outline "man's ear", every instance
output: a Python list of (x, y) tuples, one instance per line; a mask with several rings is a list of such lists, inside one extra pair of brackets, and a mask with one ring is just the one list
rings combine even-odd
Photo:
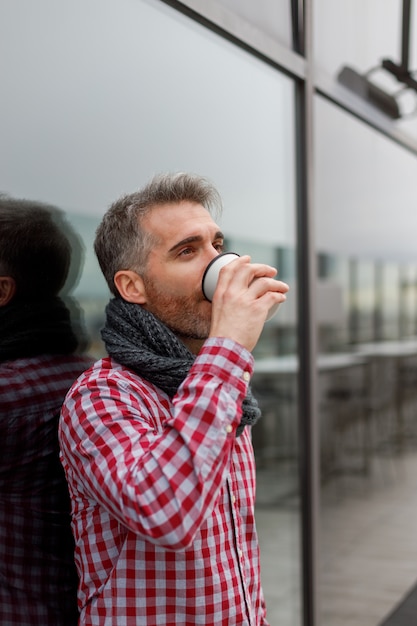
[(119, 270), (114, 277), (114, 283), (118, 291), (123, 299), (129, 302), (140, 304), (146, 304), (146, 295), (144, 283), (142, 277), (132, 270)]
[(8, 276), (0, 276), (0, 306), (4, 306), (8, 304), (14, 296), (16, 291), (16, 285), (15, 281), (12, 277)]

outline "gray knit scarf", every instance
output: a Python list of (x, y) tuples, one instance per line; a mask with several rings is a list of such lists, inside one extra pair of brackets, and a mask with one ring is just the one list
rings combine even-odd
[[(195, 357), (179, 339), (175, 336), (173, 332), (156, 317), (138, 305), (127, 302), (120, 298), (115, 298), (110, 301), (106, 308), (106, 322), (101, 334), (109, 355), (119, 363), (133, 370), (140, 376), (166, 392), (168, 396), (172, 398), (180, 385), (187, 375), (194, 361)], [(242, 419), (237, 431), (237, 437), (241, 434), (246, 425), (253, 425), (259, 418), (261, 413), (256, 400), (248, 387), (248, 393), (242, 404)]]

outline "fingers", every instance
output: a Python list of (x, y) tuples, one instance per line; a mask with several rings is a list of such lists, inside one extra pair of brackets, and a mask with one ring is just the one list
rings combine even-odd
[(258, 298), (261, 297), (268, 292), (274, 293), (280, 295), (279, 301), (282, 302), (286, 300), (286, 294), (289, 290), (289, 286), (285, 282), (263, 276), (255, 279), (249, 286), (249, 288), (252, 292), (254, 296)]
[(277, 273), (277, 269), (267, 264), (253, 263), (250, 262), (250, 257), (246, 255), (238, 258), (220, 270), (218, 288), (219, 294), (227, 292), (233, 287), (234, 290), (250, 289), (253, 296), (260, 297), (269, 291), (281, 293), (283, 297), (279, 300), (281, 302), (285, 300), (285, 294), (289, 291), (289, 286), (285, 282), (274, 279)]
[(211, 336), (226, 336), (239, 342), (250, 350), (256, 345), (265, 322), (270, 314), (271, 308), (285, 301), (289, 287), (285, 282), (274, 279), (277, 273), (276, 268), (265, 264), (251, 264), (249, 255), (236, 259), (221, 269), (212, 304)]

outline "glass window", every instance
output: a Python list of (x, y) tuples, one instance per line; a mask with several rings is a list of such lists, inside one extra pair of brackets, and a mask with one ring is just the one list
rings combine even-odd
[(357, 343), (361, 341), (372, 341), (375, 337), (376, 286), (375, 263), (361, 259), (351, 259), (350, 264), (350, 282), (351, 296), (350, 319), (350, 342)]
[(405, 526), (398, 532), (398, 519), (407, 518), (414, 485), (410, 477), (415, 474), (417, 397), (415, 379), (417, 352), (415, 332), (415, 279), (417, 268), (414, 238), (416, 157), (320, 97), (315, 96), (315, 232), (319, 253), (319, 276), (334, 279), (345, 296), (343, 307), (349, 314), (349, 332), (339, 334), (339, 344), (321, 341), (322, 354), (318, 357), (321, 481), (320, 566), (321, 626), (352, 622), (367, 626), (382, 623), (414, 583), (414, 561), (403, 547), (413, 542), (414, 528)]
[(318, 253), (318, 260), (317, 264), (318, 270), (317, 298), (318, 316), (318, 336), (319, 340), (318, 349), (319, 353), (337, 352), (344, 348), (351, 340), (351, 331), (350, 327), (352, 308), (351, 263), (349, 259), (335, 254)]
[(72, 293), (81, 308), (85, 330), (89, 340), (89, 353), (96, 358), (103, 356), (105, 352), (100, 333), (103, 324), (105, 307), (109, 300), (110, 293), (105, 280), (101, 272), (93, 247), (96, 229), (99, 223), (99, 217), (69, 212), (66, 216), (82, 240), (84, 249), (83, 269)]
[[(412, 90), (404, 90), (392, 73), (381, 67), (383, 59), (387, 59), (399, 66), (402, 62), (402, 32), (403, 4), (401, 0), (390, 2), (382, 2), (378, 0), (339, 0), (335, 3), (330, 0), (314, 0), (313, 27), (314, 56), (317, 66), (322, 73), (336, 82), (339, 74), (343, 68), (349, 68), (394, 97), (400, 110), (408, 114), (401, 119), (395, 121), (395, 127), (415, 137), (417, 133), (414, 115), (408, 115), (414, 112), (416, 105), (416, 96)], [(417, 8), (410, 2), (411, 10), (408, 68), (412, 76), (417, 64), (417, 48), (416, 44), (417, 24)]]
[(416, 323), (417, 319), (417, 268), (411, 263), (409, 264), (403, 264), (400, 269), (400, 337), (404, 338), (415, 336), (417, 331)]
[(315, 56), (319, 66), (331, 75), (336, 75), (342, 66), (349, 65), (364, 73), (378, 64), (382, 58), (390, 57), (398, 61), (401, 50), (401, 16), (402, 2), (382, 2), (378, 0), (368, 0), (365, 4), (359, 0), (338, 0), (337, 4), (329, 0), (315, 0), (313, 20), (314, 26), (314, 38)]
[(382, 338), (388, 340), (394, 340), (399, 338), (400, 334), (400, 314), (401, 294), (401, 287), (400, 264), (387, 262), (382, 265), (382, 283), (381, 288), (382, 300), (381, 304), (382, 320)]
[[(184, 170), (208, 175), (221, 192), (225, 209), (220, 225), (231, 245), (259, 260), (278, 264), (281, 278), (293, 285), (295, 261), (294, 85), (290, 79), (161, 2), (149, 0), (130, 2), (123, 0), (75, 0), (68, 5), (48, 0), (5, 1), (0, 6), (1, 58), (8, 59), (7, 70), (2, 72), (2, 101), (0, 163), (3, 190), (11, 195), (47, 201), (64, 209), (84, 239), (86, 251), (85, 266), (76, 293), (82, 306), (94, 353), (101, 351), (99, 330), (109, 294), (92, 251), (95, 227), (111, 202), (124, 193), (134, 191), (157, 172)], [(300, 593), (299, 502), (296, 402), (295, 307), (296, 288), (274, 320), (267, 323), (258, 350), (253, 386), (265, 416), (254, 430), (254, 444), (259, 467), (257, 516), (264, 575), (263, 582), (271, 623), (291, 626), (301, 623)], [(280, 10), (275, 25), (283, 26)]]
[(317, 96), (314, 101), (315, 135), (315, 233), (318, 251), (368, 260), (408, 261), (415, 258), (414, 228), (403, 226), (415, 224), (415, 176), (416, 158), (410, 153), (321, 97)]
[(258, 0), (255, 4), (250, 0), (219, 0), (219, 4), (223, 5), (261, 30), (268, 35), (287, 47), (292, 48), (292, 34), (290, 8), (291, 0), (284, 2), (272, 2), (269, 0)]

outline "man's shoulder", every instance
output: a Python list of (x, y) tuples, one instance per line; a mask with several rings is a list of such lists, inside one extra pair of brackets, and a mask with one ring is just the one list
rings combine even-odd
[(136, 376), (133, 371), (122, 365), (109, 356), (105, 356), (98, 359), (91, 363), (90, 367), (85, 370), (82, 377), (83, 381), (90, 380), (114, 378), (128, 378), (131, 376)]
[(72, 390), (76, 391), (82, 388), (93, 388), (98, 386), (102, 387), (105, 386), (112, 387), (116, 386), (129, 388), (130, 387), (141, 388), (146, 389), (153, 386), (150, 382), (140, 376), (131, 369), (119, 363), (109, 356), (107, 356), (95, 361), (88, 369), (87, 368), (74, 384)]
[(140, 415), (142, 419), (150, 420), (160, 424), (163, 413), (168, 419), (170, 408), (170, 399), (167, 394), (129, 368), (120, 364), (108, 356), (98, 360), (75, 381), (65, 399), (62, 409), (63, 422), (72, 421), (76, 422), (88, 415), (98, 415), (104, 408), (107, 413), (110, 407), (122, 407), (130, 413)]

